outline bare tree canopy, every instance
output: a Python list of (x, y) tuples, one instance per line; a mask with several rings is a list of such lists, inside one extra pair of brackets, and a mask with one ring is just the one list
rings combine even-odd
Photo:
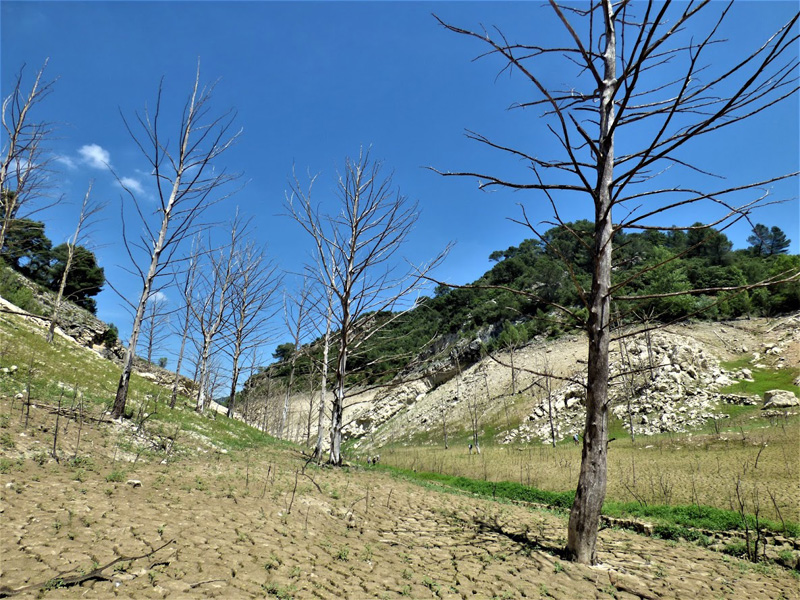
[[(531, 97), (517, 103), (516, 107), (539, 109), (560, 151), (550, 158), (540, 158), (531, 139), (531, 149), (513, 148), (471, 131), (468, 137), (526, 164), (532, 177), (521, 181), (478, 171), (447, 172), (443, 175), (477, 177), (483, 189), (499, 187), (536, 192), (536, 199), (551, 209), (553, 222), (566, 227), (560, 216), (564, 201), (586, 201), (594, 213), (594, 230), (590, 243), (575, 235), (592, 255), (592, 288), (578, 289), (588, 312), (586, 323), (589, 347), (585, 429), (581, 468), (575, 501), (570, 516), (567, 552), (578, 562), (594, 563), (600, 511), (605, 497), (607, 476), (609, 345), (611, 338), (611, 300), (622, 284), (612, 284), (613, 235), (625, 229), (676, 229), (705, 231), (751, 217), (754, 210), (768, 201), (768, 185), (783, 179), (797, 177), (797, 173), (764, 173), (755, 182), (729, 183), (686, 157), (684, 151), (701, 139), (753, 117), (797, 93), (797, 15), (779, 27), (759, 48), (734, 48), (723, 64), (713, 50), (722, 40), (723, 25), (734, 3), (594, 1), (588, 4), (549, 3), (568, 43), (558, 48), (509, 41), (500, 31), (472, 31), (441, 22), (448, 30), (477, 40), (487, 48), (485, 55), (500, 60), (501, 70), (520, 75), (530, 84)], [(663, 227), (664, 213), (701, 204), (714, 204), (718, 211), (712, 222)], [(556, 68), (570, 81), (569, 88), (555, 89), (545, 83), (545, 72)], [(671, 171), (703, 175), (708, 183), (700, 187), (684, 184)], [(544, 240), (524, 208), (521, 222)], [(655, 266), (666, 266), (674, 256)], [(711, 24), (700, 32), (700, 23)]]
[(175, 124), (163, 124), (162, 105), (163, 81), (159, 88), (154, 109), (137, 115), (134, 124), (123, 117), (127, 130), (149, 164), (156, 190), (158, 223), (152, 223), (150, 211), (145, 209), (133, 190), (126, 186), (124, 179), (117, 180), (127, 193), (141, 224), (141, 233), (135, 240), (128, 237), (123, 216), (123, 238), (133, 271), (141, 281), (141, 292), (136, 303), (131, 303), (135, 315), (112, 413), (112, 418), (119, 418), (124, 411), (135, 352), (147, 302), (158, 289), (158, 279), (170, 266), (184, 241), (203, 227), (200, 217), (209, 206), (227, 196), (226, 186), (237, 177), (217, 165), (217, 159), (233, 144), (240, 133), (232, 130), (234, 115), (230, 112), (217, 117), (211, 116), (209, 104), (214, 86), (201, 87), (199, 65), (194, 84), (179, 121), (179, 138), (176, 144), (165, 133)]
[(343, 173), (339, 175), (336, 188), (338, 212), (324, 216), (312, 202), (310, 191), (304, 191), (296, 180), (286, 204), (290, 214), (314, 240), (319, 283), (330, 291), (332, 328), (337, 334), (338, 351), (331, 414), (331, 434), (330, 463), (340, 465), (342, 461), (341, 451), (343, 418), (347, 395), (348, 358), (354, 347), (377, 332), (376, 326), (363, 318), (369, 313), (395, 310), (419, 284), (431, 267), (443, 259), (444, 253), (425, 268), (398, 269), (399, 253), (418, 218), (417, 206), (397, 191), (390, 175), (384, 175), (382, 163), (372, 160), (369, 152), (362, 149), (356, 159), (346, 159)]
[(61, 305), (71, 270), (77, 247), (87, 234), (88, 230), (94, 225), (99, 214), (105, 207), (107, 203), (94, 201), (91, 197), (91, 193), (93, 185), (93, 180), (89, 185), (82, 202), (76, 227), (73, 234), (66, 244), (66, 257), (63, 272), (59, 283), (59, 287), (51, 315), (47, 339), (48, 343), (52, 343), (60, 314)]
[(0, 207), (2, 211), (0, 227), (0, 249), (4, 244), (6, 233), (13, 220), (29, 216), (46, 207), (42, 205), (33, 207), (34, 201), (41, 200), (48, 185), (50, 159), (46, 155), (44, 146), (53, 129), (52, 124), (35, 120), (36, 105), (40, 103), (52, 92), (54, 81), (45, 81), (43, 77), (47, 62), (36, 73), (29, 89), (25, 90), (23, 81), (24, 65), (16, 76), (11, 94), (3, 98), (1, 116), (4, 138), (0, 163)]

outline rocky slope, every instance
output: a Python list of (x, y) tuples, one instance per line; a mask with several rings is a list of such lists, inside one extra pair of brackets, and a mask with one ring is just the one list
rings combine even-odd
[[(346, 434), (364, 440), (360, 445), (375, 446), (421, 434), (471, 428), (472, 418), (477, 420), (482, 430), (489, 425), (499, 431), (495, 441), (503, 443), (525, 443), (536, 440), (551, 441), (550, 414), (556, 441), (581, 432), (584, 418), (584, 375), (586, 368), (586, 342), (580, 335), (548, 342), (538, 342), (482, 360), (460, 373), (445, 361), (438, 373), (426, 372), (416, 374), (400, 383), (371, 395), (370, 402), (361, 402), (349, 412)], [(684, 324), (629, 337), (612, 347), (611, 362), (612, 376), (611, 397), (613, 414), (638, 435), (687, 431), (709, 420), (726, 418), (719, 408), (724, 403), (749, 404), (761, 402), (760, 398), (718, 393), (720, 389), (737, 381), (750, 379), (751, 371), (746, 368), (727, 370), (720, 363), (744, 357), (751, 358), (754, 368), (796, 368), (800, 363), (800, 313), (773, 319), (756, 319), (717, 323)]]

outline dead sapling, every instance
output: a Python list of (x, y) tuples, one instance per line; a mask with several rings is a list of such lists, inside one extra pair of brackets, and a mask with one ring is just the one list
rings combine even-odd
[(64, 392), (63, 387), (60, 391), (58, 402), (58, 408), (56, 412), (56, 419), (53, 438), (53, 442), (52, 455), (56, 462), (59, 462), (59, 458), (57, 452), (57, 447), (59, 428), (61, 411)]

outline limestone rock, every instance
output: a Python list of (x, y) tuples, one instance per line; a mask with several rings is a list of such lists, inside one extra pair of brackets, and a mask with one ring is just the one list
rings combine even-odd
[(768, 390), (764, 395), (765, 403), (763, 407), (764, 409), (777, 408), (787, 408), (800, 405), (800, 401), (793, 392), (785, 390)]

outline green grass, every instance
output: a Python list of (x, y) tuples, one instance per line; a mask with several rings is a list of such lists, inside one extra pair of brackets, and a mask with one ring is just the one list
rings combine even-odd
[[(77, 405), (76, 397), (83, 400), (84, 410), (94, 415), (111, 409), (122, 367), (85, 348), (76, 347), (71, 341), (56, 337), (52, 345), (45, 341), (45, 330), (12, 314), (0, 314), (0, 367), (18, 366), (14, 375), (0, 376), (0, 396), (12, 397), (21, 392), (26, 394), (29, 387), (32, 402), (56, 405), (60, 397), (65, 406)], [(136, 420), (141, 412), (150, 413), (145, 425), (146, 429), (161, 436), (176, 439), (172, 450), (178, 453), (197, 446), (197, 440), (189, 438), (188, 431), (202, 435), (217, 448), (233, 451), (277, 444), (275, 439), (241, 422), (213, 413), (202, 415), (195, 412), (193, 403), (187, 398), (179, 398), (179, 407), (173, 410), (168, 407), (171, 391), (133, 373), (131, 379), (126, 414)], [(0, 440), (6, 444), (14, 440)]]
[[(721, 389), (719, 393), (728, 394), (757, 395), (763, 399), (765, 391), (777, 389), (792, 391), (800, 397), (800, 388), (792, 383), (800, 373), (800, 369), (796, 368), (775, 369), (759, 368), (751, 368), (753, 381), (741, 381)], [(739, 360), (724, 364), (725, 368), (736, 369), (749, 366), (749, 360), (743, 364)]]
[[(604, 503), (602, 514), (609, 517), (645, 519), (655, 524), (654, 533), (666, 539), (683, 539), (698, 540), (703, 534), (690, 529), (702, 529), (712, 531), (731, 531), (744, 529), (744, 524), (738, 512), (706, 506), (688, 505), (651, 505), (643, 506), (638, 503), (608, 501)], [(380, 468), (404, 479), (425, 484), (432, 487), (449, 488), (495, 500), (520, 501), (541, 504), (557, 509), (570, 509), (574, 500), (575, 492), (550, 492), (512, 482), (492, 482), (434, 473), (420, 472), (386, 466)], [(800, 524), (791, 522), (783, 524), (770, 520), (760, 519), (761, 526), (769, 531), (782, 532), (793, 537), (800, 537)], [(747, 515), (748, 525), (752, 530), (755, 526), (755, 516)]]

